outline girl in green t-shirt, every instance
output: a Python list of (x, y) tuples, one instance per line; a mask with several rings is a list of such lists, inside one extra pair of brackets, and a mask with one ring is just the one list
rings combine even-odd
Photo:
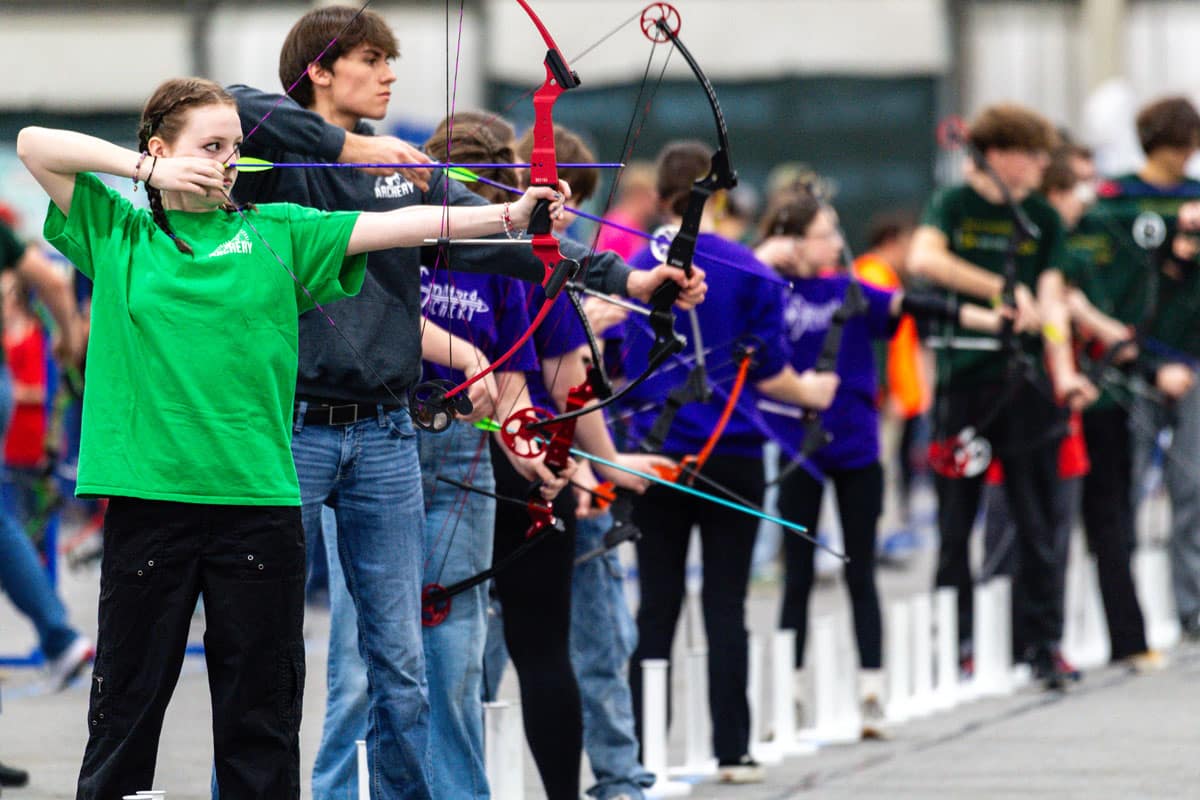
[[(78, 798), (113, 798), (151, 787), (162, 719), (179, 673), (195, 601), (203, 596), (207, 618), (205, 645), (212, 701), (216, 777), (224, 800), (299, 798), (299, 714), (304, 675), (302, 623), (305, 553), (298, 485), (290, 448), (299, 313), (359, 291), (364, 278), (365, 252), (417, 245), (448, 230), (460, 237), (484, 236), (526, 227), (537, 200), (548, 200), (552, 217), (559, 217), (567, 189), (534, 188), (512, 204), (454, 208), (412, 207), (384, 213), (324, 212), (284, 203), (241, 209), (230, 198), (242, 133), (235, 102), (219, 85), (201, 79), (175, 79), (160, 85), (143, 109), (137, 152), (76, 132), (29, 127), (18, 136), (18, 155), (51, 198), (44, 233), (95, 285), (77, 493), (110, 498), (102, 563), (98, 643), (88, 722), (90, 736), (79, 780)], [(144, 185), (151, 210), (138, 209), (91, 173), (116, 175)]]

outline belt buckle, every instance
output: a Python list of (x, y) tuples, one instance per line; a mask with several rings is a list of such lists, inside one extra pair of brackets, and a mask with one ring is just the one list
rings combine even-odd
[(351, 405), (331, 406), (328, 408), (329, 412), (329, 425), (334, 426), (341, 426), (353, 424), (358, 421), (358, 404), (349, 404)]

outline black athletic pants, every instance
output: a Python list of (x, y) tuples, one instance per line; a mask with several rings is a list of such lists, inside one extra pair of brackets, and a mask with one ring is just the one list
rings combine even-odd
[[(1060, 435), (1053, 435), (1061, 417), (1056, 407), (1038, 388), (1025, 380), (986, 430), (982, 431), (1004, 468), (1006, 494), (1017, 532), (1019, 571), (1012, 588), (1022, 612), (1013, 622), (1015, 639), (1029, 646), (1048, 649), (1057, 645), (1056, 620), (1062, 619), (1058, 611), (1054, 522), (1055, 493)], [(969, 538), (977, 516), (984, 476), (950, 479), (938, 474), (935, 481), (938, 500), (938, 526), (941, 539), (935, 585), (955, 587), (958, 591), (959, 635), (964, 654), (970, 652), (973, 629), (973, 583), (969, 559)], [(955, 391), (942, 396), (936, 439), (942, 440), (983, 419), (1005, 390), (999, 384), (982, 384), (971, 389)]]
[[(849, 559), (844, 568), (844, 575), (852, 606), (860, 664), (865, 669), (879, 669), (882, 665), (882, 629), (880, 605), (875, 580), (875, 552), (878, 519), (881, 513), (883, 485), (882, 468), (877, 462), (858, 469), (832, 471), (827, 474), (836, 488), (845, 552)], [(808, 621), (808, 601), (814, 578), (815, 545), (786, 530), (784, 534), (786, 576), (779, 628), (796, 630), (795, 667), (803, 667)], [(780, 484), (779, 509), (782, 516), (807, 528), (812, 535), (816, 536), (824, 485), (802, 468), (797, 468)]]
[(299, 507), (259, 507), (204, 505), (114, 497), (105, 520), (99, 608), (99, 633), (88, 715), (89, 735), (78, 784), (77, 800), (114, 800), (154, 786), (155, 763), (164, 714), (177, 682), (198, 597), (203, 597), (206, 627), (204, 642), (212, 704), (215, 770), (222, 800), (298, 800), (300, 795), (299, 734), (305, 665), (302, 629), (305, 570), (305, 543)]
[(1115, 407), (1086, 412), (1083, 416), (1085, 438), (1092, 470), (1084, 479), (1083, 502), (1083, 518), (1090, 549), (1096, 558), (1099, 581), (1111, 642), (1111, 658), (1117, 660), (1147, 650), (1143, 618), (1132, 578), (1131, 561), (1136, 545), (1135, 517), (1132, 502), (1132, 461), (1128, 414), (1123, 408)]
[[(560, 493), (554, 504), (554, 512), (566, 524), (566, 533), (552, 532), (495, 578), (495, 587), (502, 606), (505, 641), (519, 680), (525, 734), (549, 800), (577, 800), (580, 794), (579, 783), (582, 752), (582, 712), (577, 682), (570, 657), (571, 582), (575, 552), (574, 496), (569, 487)], [(528, 513), (517, 505), (502, 502), (497, 504), (493, 561), (500, 561), (525, 542), (530, 520)], [(530, 484), (515, 471), (504, 454), (492, 443), (492, 457), (498, 495), (525, 498)]]
[[(702, 604), (708, 651), (708, 690), (715, 756), (724, 763), (734, 762), (749, 752), (748, 663), (748, 639), (745, 623), (745, 602), (758, 520), (752, 516), (663, 487), (653, 487), (635, 500), (633, 522), (644, 535), (637, 543), (640, 604), (637, 616), (639, 643), (629, 666), (635, 721), (641, 739), (642, 701), (641, 661), (647, 659), (670, 659), (676, 627), (684, 601), (687, 551), (693, 525), (699, 525), (703, 568)], [(717, 455), (710, 458), (701, 473), (755, 503), (761, 503), (764, 490), (763, 465), (761, 459)]]

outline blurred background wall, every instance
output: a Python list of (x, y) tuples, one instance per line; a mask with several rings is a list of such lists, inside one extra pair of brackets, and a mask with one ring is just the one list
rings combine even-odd
[[(1197, 96), (1200, 85), (1200, 1), (1175, 0), (680, 0), (681, 36), (712, 81), (728, 119), (733, 159), (750, 199), (764, 190), (771, 169), (782, 163), (808, 163), (835, 182), (840, 210), (855, 245), (871, 213), (898, 205), (919, 208), (936, 181), (952, 176), (954, 159), (938, 153), (933, 131), (937, 120), (948, 113), (970, 114), (985, 104), (1007, 99), (1031, 105), (1097, 148), (1102, 166), (1111, 172), (1136, 166), (1139, 160), (1131, 122), (1137, 105), (1167, 92)], [(162, 78), (189, 73), (278, 90), (277, 53), (290, 24), (313, 3), (116, 0), (89, 2), (1, 0), (0, 10), (0, 114), (0, 199), (23, 211), (23, 233), (37, 233), (45, 201), (11, 154), (16, 131), (26, 124), (67, 125), (130, 143), (141, 103)], [(380, 128), (419, 142), (448, 109), (448, 86), (456, 82), (456, 108), (496, 108), (524, 127), (533, 117), (524, 93), (541, 82), (543, 47), (531, 23), (513, 0), (466, 0), (459, 39), (459, 3), (423, 2), (373, 2), (396, 31), (402, 49), (390, 113)], [(555, 117), (585, 134), (602, 159), (618, 158), (651, 50), (638, 28), (642, 3), (619, 0), (533, 0), (537, 10), (584, 82), (555, 107)], [(649, 82), (658, 86), (631, 157), (651, 158), (663, 142), (684, 136), (714, 141), (712, 117), (700, 87), (677, 56), (658, 80), (662, 59), (656, 61)]]

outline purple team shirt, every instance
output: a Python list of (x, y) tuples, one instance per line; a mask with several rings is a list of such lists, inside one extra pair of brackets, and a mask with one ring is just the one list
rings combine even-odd
[[(893, 293), (862, 285), (868, 310), (846, 322), (836, 368), (840, 383), (832, 405), (821, 414), (823, 425), (833, 440), (809, 459), (818, 470), (856, 469), (877, 461), (879, 457), (879, 421), (876, 403), (877, 379), (872, 340), (891, 338), (896, 322), (888, 310)], [(845, 275), (793, 280), (791, 292), (785, 301), (783, 315), (785, 331), (791, 346), (791, 364), (799, 372), (813, 368), (821, 351), (835, 311), (841, 306), (849, 280)], [(803, 425), (797, 420), (771, 414), (771, 426), (783, 433), (797, 449), (803, 439)]]
[[(421, 295), (422, 311), (434, 323), (476, 346), (489, 360), (494, 361), (512, 345), (530, 325), (523, 282), (505, 276), (441, 270), (434, 272), (422, 265), (421, 270)], [(527, 340), (511, 359), (500, 365), (500, 371), (525, 371), (538, 369), (537, 356), (532, 342)], [(459, 384), (465, 379), (464, 373), (427, 361), (422, 361), (425, 379), (441, 378)]]

